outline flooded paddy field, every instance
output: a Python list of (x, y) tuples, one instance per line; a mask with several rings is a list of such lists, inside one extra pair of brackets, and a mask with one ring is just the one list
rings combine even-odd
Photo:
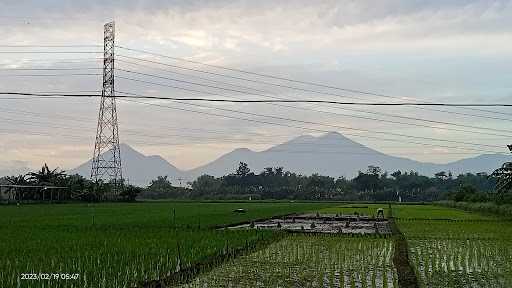
[(377, 218), (365, 216), (353, 215), (325, 214), (302, 214), (251, 222), (240, 225), (229, 227), (229, 229), (261, 229), (280, 230), (290, 232), (317, 233), (354, 234), (391, 234), (391, 229), (388, 220), (381, 218)]
[(393, 206), (393, 211), (400, 217), (397, 221), (398, 226), (407, 240), (409, 249), (409, 260), (416, 273), (420, 287), (512, 287), (512, 224), (510, 220), (443, 207), (427, 206)]
[(294, 233), (280, 241), (272, 244), (266, 248), (248, 255), (241, 256), (223, 264), (206, 273), (200, 275), (191, 282), (180, 287), (342, 287), (398, 287), (397, 273), (392, 261), (394, 250), (392, 237), (378, 236), (360, 236), (348, 237), (343, 235), (323, 234), (302, 234)]
[[(349, 287), (398, 287), (409, 274), (404, 272), (408, 266), (418, 287), (512, 287), (512, 227), (510, 220), (444, 207), (429, 205), (314, 203), (239, 203), (159, 202), (155, 203), (116, 203), (88, 205), (74, 204), (55, 205), (49, 210), (47, 205), (4, 206), (0, 211), (1, 244), (0, 279), (1, 287), (51, 287), (71, 287), (68, 281), (23, 282), (18, 286), (18, 275), (24, 271), (44, 272), (50, 270), (65, 273), (69, 267), (81, 277), (73, 283), (73, 287)], [(378, 213), (381, 207), (384, 211), (384, 217)]]

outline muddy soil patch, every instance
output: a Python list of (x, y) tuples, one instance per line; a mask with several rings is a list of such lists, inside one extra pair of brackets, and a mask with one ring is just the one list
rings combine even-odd
[(371, 218), (366, 216), (344, 215), (314, 214), (303, 214), (283, 217), (279, 217), (231, 226), (226, 229), (264, 229), (290, 232), (342, 234), (372, 234), (391, 235), (392, 231), (387, 219)]

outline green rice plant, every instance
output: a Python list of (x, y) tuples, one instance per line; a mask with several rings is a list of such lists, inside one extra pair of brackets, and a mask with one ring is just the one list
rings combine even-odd
[[(435, 210), (436, 216), (432, 217), (427, 215), (422, 216), (423, 218), (401, 218), (397, 221), (399, 228), (408, 241), (411, 262), (415, 270), (421, 287), (512, 287), (512, 265), (512, 228), (509, 221), (505, 221), (468, 212), (452, 209), (454, 212), (444, 210), (449, 209), (442, 206), (442, 210)], [(447, 220), (445, 216), (460, 218)], [(414, 212), (408, 211), (411, 216)]]
[[(135, 284), (150, 280), (165, 278), (173, 272), (185, 269), (209, 259), (223, 258), (234, 251), (274, 237), (270, 231), (217, 231), (216, 226), (295, 212), (314, 211), (329, 205), (322, 203), (225, 203), (160, 202), (156, 203), (127, 203), (81, 204), (1, 206), (0, 207), (0, 287), (131, 287)], [(39, 280), (21, 279), (22, 275), (40, 275), (38, 273), (80, 275), (77, 279), (51, 279)], [(248, 212), (244, 214), (232, 213), (236, 208), (243, 208)], [(173, 210), (177, 216), (171, 218)]]
[(468, 211), (472, 211), (494, 215), (499, 215), (510, 219), (512, 216), (512, 205), (508, 204), (498, 204), (491, 202), (478, 202), (474, 203), (470, 202), (441, 201), (437, 202), (436, 201), (436, 205), (460, 209)]
[(410, 221), (401, 219), (397, 222), (400, 229), (409, 239), (414, 238), (429, 238), (456, 239), (460, 238), (481, 239), (512, 239), (512, 226), (510, 221), (494, 221), (490, 220), (486, 221), (449, 221), (427, 220), (418, 220)]
[(347, 237), (332, 235), (305, 235), (293, 234), (278, 242), (274, 243), (262, 250), (238, 258), (201, 275), (183, 287), (373, 287), (398, 287), (396, 281), (396, 271), (392, 263), (393, 245), (392, 238), (354, 237)]
[[(512, 250), (510, 247), (511, 241), (479, 240), (460, 240), (450, 239), (446, 240), (442, 239), (438, 240), (430, 239), (426, 240), (414, 239), (409, 242), (411, 255), (410, 256), (415, 267), (420, 281), (424, 287), (447, 287), (445, 283), (451, 283), (460, 287), (511, 287), (510, 277), (512, 272), (510, 265), (512, 262)], [(434, 265), (431, 261), (430, 255), (441, 260)]]
[(401, 219), (414, 219), (437, 220), (494, 220), (498, 218), (492, 216), (475, 213), (470, 212), (452, 208), (439, 206), (435, 205), (392, 205), (393, 217)]

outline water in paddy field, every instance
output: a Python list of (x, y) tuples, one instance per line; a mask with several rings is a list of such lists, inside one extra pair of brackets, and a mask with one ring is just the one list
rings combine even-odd
[(510, 248), (512, 243), (511, 241), (499, 241), (495, 239), (469, 239), (465, 240), (457, 239), (432, 239), (422, 240), (411, 240), (409, 245), (411, 249), (411, 260), (417, 268), (420, 282), (426, 287), (512, 287), (512, 256)]
[(356, 234), (391, 234), (391, 229), (388, 220), (384, 219), (377, 219), (366, 216), (323, 214), (319, 215), (313, 214), (305, 214), (301, 215), (297, 215), (260, 221), (256, 221), (249, 224), (245, 224), (229, 227), (229, 229), (261, 229), (280, 230), (293, 232), (316, 233)]
[(393, 251), (393, 242), (391, 238), (375, 238), (365, 237), (355, 238), (330, 235), (292, 235), (261, 250), (235, 259), (199, 276), (190, 283), (181, 287), (398, 287), (396, 271), (392, 263)]

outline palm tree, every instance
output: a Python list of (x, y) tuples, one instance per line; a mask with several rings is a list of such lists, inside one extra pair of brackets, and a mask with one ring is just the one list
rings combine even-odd
[[(17, 176), (8, 176), (5, 178), (10, 185), (27, 185), (28, 183), (25, 175), (19, 175)], [(11, 190), (15, 190), (15, 198), (18, 202), (22, 196), (23, 198), (23, 189), (20, 187), (10, 187), (9, 191), (7, 192), (11, 192)], [(11, 195), (10, 193), (8, 194)]]
[(494, 171), (491, 175), (491, 177), (493, 177), (497, 178), (497, 182), (496, 189), (499, 194), (503, 194), (509, 191), (512, 191), (512, 162), (506, 162), (499, 168)]
[[(512, 162), (505, 162), (502, 166), (494, 171), (490, 176), (491, 177), (497, 178), (497, 182), (496, 189), (497, 193), (502, 195), (509, 191), (512, 191)], [(508, 148), (511, 153), (512, 151), (512, 145), (507, 145), (507, 149)]]
[(42, 166), (42, 167), (40, 171), (36, 172), (31, 172), (27, 174), (29, 176), (29, 180), (36, 182), (39, 185), (54, 185), (61, 179), (66, 175), (64, 171), (58, 171), (59, 169), (58, 167), (52, 170), (51, 171), (46, 163)]
[[(49, 169), (47, 164), (45, 163), (42, 167), (40, 171), (36, 172), (32, 172), (28, 173), (28, 180), (32, 181), (38, 185), (44, 185), (42, 186), (51, 185), (55, 185), (59, 183), (66, 175), (64, 171), (58, 171), (59, 169), (58, 167), (52, 170)], [(42, 197), (44, 201), (44, 196), (45, 188), (42, 188)]]

